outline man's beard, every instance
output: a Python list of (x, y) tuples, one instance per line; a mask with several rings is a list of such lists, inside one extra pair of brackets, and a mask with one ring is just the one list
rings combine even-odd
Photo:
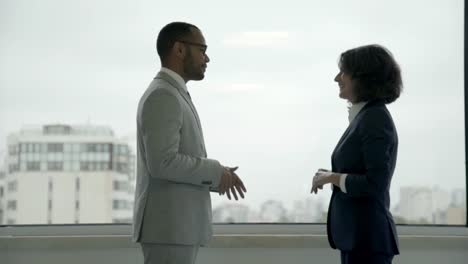
[(194, 64), (193, 58), (190, 52), (189, 52), (184, 62), (184, 72), (188, 80), (201, 80), (204, 78), (204, 74), (201, 70), (200, 67), (196, 67)]

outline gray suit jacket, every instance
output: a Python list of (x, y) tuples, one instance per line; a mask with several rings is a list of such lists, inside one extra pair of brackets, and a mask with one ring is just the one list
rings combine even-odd
[(137, 180), (136, 184), (133, 226), (133, 242), (193, 245), (204, 245), (212, 235), (212, 223), (210, 189), (218, 186), (223, 172), (223, 168), (218, 161), (207, 158), (201, 126), (198, 115), (187, 92), (174, 79), (164, 72), (160, 72), (151, 83), (139, 102), (137, 117)]

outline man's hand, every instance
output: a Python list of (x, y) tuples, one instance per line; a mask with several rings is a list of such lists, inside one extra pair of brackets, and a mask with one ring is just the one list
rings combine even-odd
[(243, 199), (244, 197), (244, 192), (246, 192), (246, 189), (242, 181), (239, 177), (235, 172), (236, 171), (238, 167), (231, 168), (227, 167), (225, 167), (219, 186), (219, 194), (222, 195), (226, 193), (227, 197), (231, 200), (231, 192), (232, 194), (237, 201), (238, 199), (238, 193)]
[(218, 188), (219, 192), (220, 195), (224, 194), (229, 187), (232, 186), (233, 179), (232, 174), (228, 167), (224, 167), (223, 174), (220, 181)]

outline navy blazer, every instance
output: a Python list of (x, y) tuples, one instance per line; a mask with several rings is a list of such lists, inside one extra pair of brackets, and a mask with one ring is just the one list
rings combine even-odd
[(347, 193), (342, 192), (340, 188), (334, 186), (329, 207), (327, 221), (327, 231), (329, 242), (332, 248), (339, 249), (343, 251), (361, 251), (381, 253), (392, 255), (399, 254), (397, 234), (393, 218), (389, 210), (390, 202), (389, 189), (397, 158), (398, 140), (397, 132), (390, 114), (383, 101), (371, 101), (365, 105), (350, 124), (339, 141), (332, 155), (332, 172), (348, 173), (345, 184)]

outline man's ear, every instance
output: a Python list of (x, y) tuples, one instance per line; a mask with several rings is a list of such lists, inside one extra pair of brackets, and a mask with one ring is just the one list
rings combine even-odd
[(182, 45), (184, 44), (177, 41), (176, 41), (173, 46), (173, 51), (175, 55), (179, 58), (183, 58), (185, 57), (186, 49), (185, 45)]

